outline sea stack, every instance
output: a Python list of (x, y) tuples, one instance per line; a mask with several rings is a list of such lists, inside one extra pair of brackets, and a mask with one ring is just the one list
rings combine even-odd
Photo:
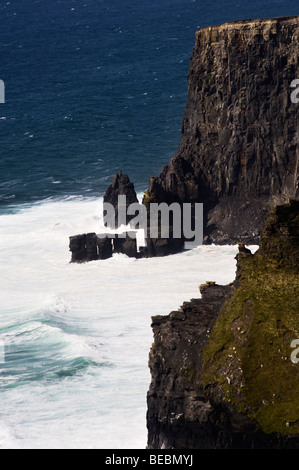
[(119, 200), (119, 196), (126, 196), (124, 209), (125, 215), (124, 225), (128, 225), (130, 221), (134, 218), (134, 215), (128, 215), (127, 212), (128, 206), (135, 203), (138, 203), (138, 200), (134, 185), (130, 180), (128, 175), (124, 174), (120, 170), (120, 172), (114, 175), (112, 181), (110, 185), (107, 189), (104, 196), (104, 203), (108, 203), (112, 205), (115, 211), (115, 215), (111, 221), (107, 220), (107, 227), (118, 229)]

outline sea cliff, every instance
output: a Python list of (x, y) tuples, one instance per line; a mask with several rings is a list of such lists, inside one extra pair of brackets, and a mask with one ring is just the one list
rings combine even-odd
[[(149, 356), (151, 382), (147, 398), (148, 449), (291, 448), (299, 449), (299, 412), (298, 401), (299, 365), (291, 360), (292, 342), (299, 337), (299, 271), (298, 105), (291, 100), (291, 82), (299, 76), (299, 17), (257, 20), (244, 20), (198, 30), (188, 77), (188, 99), (183, 119), (181, 144), (177, 152), (157, 177), (152, 178), (145, 196), (146, 202), (203, 202), (205, 215), (204, 243), (239, 244), (235, 281), (226, 287), (210, 282), (200, 287), (200, 297), (184, 303), (178, 310), (166, 316), (157, 316), (152, 319), (154, 340)], [(253, 255), (245, 244), (259, 244), (259, 250)]]
[(240, 243), (237, 259), (236, 279), (231, 285), (219, 286), (211, 282), (200, 286), (201, 297), (184, 303), (180, 309), (165, 316), (152, 317), (154, 340), (149, 357), (149, 364), (152, 379), (147, 399), (148, 403), (147, 423), (149, 448), (299, 448), (299, 408), (298, 399), (299, 365), (291, 360), (292, 341), (299, 338), (299, 202), (291, 201), (286, 205), (277, 207), (270, 213), (262, 233), (260, 247), (254, 255)]
[(299, 17), (269, 19), (236, 21), (219, 26), (212, 26), (198, 30), (188, 75), (188, 97), (182, 124), (182, 134), (179, 149), (157, 177), (151, 178), (146, 196), (148, 202), (202, 202), (204, 206), (205, 222), (204, 227), (205, 243), (228, 244), (240, 242), (255, 244), (259, 242), (260, 234), (270, 208), (287, 202), (289, 198), (299, 199), (298, 178), (298, 105), (291, 100), (291, 82), (299, 77)]

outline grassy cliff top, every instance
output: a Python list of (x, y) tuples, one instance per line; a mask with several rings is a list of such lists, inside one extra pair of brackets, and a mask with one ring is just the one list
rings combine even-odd
[(241, 279), (231, 298), (225, 305), (216, 322), (204, 352), (204, 367), (202, 377), (202, 382), (207, 392), (212, 394), (215, 399), (226, 400), (236, 411), (245, 413), (259, 424), (265, 433), (299, 434), (299, 363), (291, 362), (292, 341), (299, 338), (299, 202), (292, 201), (289, 205), (275, 208), (271, 213), (263, 231), (260, 247), (255, 255), (238, 254), (238, 262)]

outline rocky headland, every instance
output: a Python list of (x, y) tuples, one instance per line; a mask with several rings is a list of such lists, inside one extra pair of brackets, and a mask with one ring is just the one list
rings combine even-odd
[[(200, 287), (201, 297), (184, 303), (179, 310), (164, 316), (152, 317), (154, 340), (149, 357), (151, 381), (147, 399), (148, 449), (299, 449), (299, 364), (291, 361), (292, 341), (299, 338), (299, 272), (298, 105), (292, 102), (290, 84), (299, 74), (299, 17), (258, 20), (244, 20), (198, 30), (188, 76), (189, 94), (183, 121), (181, 145), (178, 151), (157, 177), (151, 178), (145, 197), (146, 202), (203, 202), (205, 212), (204, 243), (227, 244), (239, 243), (235, 282), (222, 287), (210, 281)], [(253, 255), (244, 244), (259, 244), (259, 250)]]
[[(235, 21), (219, 26), (212, 26), (198, 30), (188, 73), (188, 97), (182, 124), (181, 142), (178, 150), (158, 176), (150, 178), (148, 190), (144, 193), (143, 204), (149, 208), (151, 203), (202, 203), (204, 210), (204, 244), (231, 244), (242, 243), (258, 245), (262, 228), (270, 209), (291, 199), (299, 200), (298, 147), (299, 143), (298, 106), (292, 99), (292, 82), (299, 77), (299, 17), (282, 18)], [(115, 174), (103, 200), (113, 205), (118, 214), (118, 195), (126, 195), (128, 205), (137, 201), (134, 185), (127, 175)], [(146, 233), (147, 247), (142, 254), (148, 256), (163, 256), (181, 251), (184, 245), (184, 235), (181, 239), (171, 236), (166, 239), (153, 239)]]
[[(148, 449), (180, 449), (299, 448), (299, 364), (291, 360), (292, 342), (299, 337), (299, 239), (298, 104), (291, 100), (291, 84), (299, 75), (299, 17), (237, 21), (198, 30), (188, 75), (188, 100), (183, 118), (180, 148), (157, 177), (151, 177), (142, 202), (149, 209), (151, 203), (202, 203), (204, 208), (204, 244), (239, 244), (235, 282), (221, 287), (211, 280), (200, 286), (201, 297), (185, 302), (178, 311), (152, 318), (154, 340), (149, 357), (151, 382), (147, 398)], [(112, 241), (107, 234), (85, 234), (69, 237), (73, 263), (109, 258), (115, 251), (134, 256), (163, 256), (183, 250), (184, 238), (151, 238), (147, 232), (147, 245), (137, 254), (135, 237), (121, 237)], [(120, 173), (114, 177), (104, 199), (118, 211), (118, 195), (127, 195), (129, 204), (137, 202), (134, 187), (127, 176)], [(254, 255), (244, 245), (256, 245), (260, 247)]]
[(172, 312), (167, 316), (157, 316), (152, 319), (154, 339), (149, 358), (149, 364), (152, 379), (147, 399), (148, 449), (216, 449), (299, 448), (299, 364), (291, 361), (292, 341), (299, 338), (299, 202), (291, 201), (286, 205), (276, 207), (269, 215), (262, 234), (259, 248), (254, 255), (241, 243), (237, 259), (236, 279), (231, 285), (220, 286), (212, 282), (200, 286), (201, 297), (184, 303), (178, 311)]
[(204, 206), (204, 243), (227, 244), (242, 242), (249, 244), (257, 244), (270, 207), (287, 202), (289, 198), (299, 199), (298, 178), (298, 105), (291, 101), (291, 82), (299, 76), (299, 17), (237, 21), (201, 29), (196, 34), (196, 40), (190, 64), (188, 78), (188, 98), (183, 118), (180, 148), (157, 177), (151, 178), (145, 197), (148, 202), (202, 202)]

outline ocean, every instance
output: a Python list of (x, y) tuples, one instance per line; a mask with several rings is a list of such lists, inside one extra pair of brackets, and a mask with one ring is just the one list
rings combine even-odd
[(196, 29), (237, 19), (294, 15), (298, 14), (297, 1), (258, 0), (243, 2), (236, 0), (140, 0), (11, 0), (0, 4), (1, 29), (0, 34), (0, 78), (5, 84), (5, 103), (0, 105), (0, 254), (1, 276), (0, 307), (0, 449), (82, 448), (103, 449), (142, 449), (146, 447), (146, 395), (150, 382), (148, 355), (152, 343), (151, 316), (166, 315), (186, 301), (199, 296), (198, 285), (210, 279), (224, 285), (235, 278), (235, 246), (201, 246), (166, 258), (132, 259), (122, 255), (80, 265), (70, 263), (69, 235), (103, 230), (102, 212), (103, 196), (115, 173), (121, 169), (133, 181), (140, 200), (147, 187), (149, 178), (158, 174), (178, 148), (182, 117), (187, 97), (187, 75)]

